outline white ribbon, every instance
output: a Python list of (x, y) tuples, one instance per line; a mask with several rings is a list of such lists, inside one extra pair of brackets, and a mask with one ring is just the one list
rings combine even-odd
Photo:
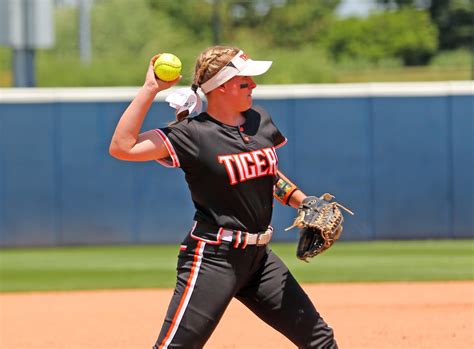
[(202, 100), (198, 93), (193, 91), (191, 88), (181, 88), (176, 90), (166, 97), (165, 101), (169, 103), (172, 108), (176, 109), (175, 116), (187, 110), (189, 111), (189, 115), (194, 112), (198, 114), (201, 113), (202, 107)]

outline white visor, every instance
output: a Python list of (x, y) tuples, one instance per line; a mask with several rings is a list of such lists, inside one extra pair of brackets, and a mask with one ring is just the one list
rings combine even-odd
[(217, 74), (200, 86), (203, 92), (207, 93), (211, 91), (229, 80), (235, 76), (255, 76), (260, 75), (266, 72), (272, 64), (272, 61), (255, 61), (247, 57), (243, 51), (239, 51), (226, 66), (223, 67)]

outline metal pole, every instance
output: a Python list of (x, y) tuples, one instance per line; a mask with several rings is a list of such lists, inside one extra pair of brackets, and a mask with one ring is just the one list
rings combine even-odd
[(221, 27), (220, 23), (219, 2), (221, 0), (213, 0), (212, 15), (212, 25), (213, 39), (214, 45), (218, 45), (220, 42), (220, 27)]
[(471, 80), (474, 80), (474, 2), (471, 2), (471, 19), (472, 23), (471, 30), (472, 31), (471, 36)]
[(79, 47), (80, 59), (83, 64), (90, 64), (92, 60), (91, 35), (90, 12), (92, 0), (79, 0)]
[(21, 48), (23, 49), (14, 49), (13, 65), (14, 81), (14, 87), (36, 87), (35, 68), (35, 49)]
[(31, 47), (29, 35), (29, 23), (32, 23), (32, 19), (31, 6), (28, 6), (29, 0), (21, 0), (20, 3), (21, 9), (20, 14), (21, 25), (22, 27), (23, 43), (22, 47), (14, 49), (13, 61), (14, 83), (14, 87), (36, 87), (35, 68), (35, 49)]

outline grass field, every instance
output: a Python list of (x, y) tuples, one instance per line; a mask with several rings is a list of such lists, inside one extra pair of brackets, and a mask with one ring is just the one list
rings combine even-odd
[[(130, 288), (143, 288), (174, 287), (176, 260), (179, 245), (154, 245), (138, 246), (121, 246), (0, 249), (0, 292), (29, 291)], [(322, 255), (315, 258), (308, 264), (295, 259), (295, 243), (275, 243), (270, 246), (286, 263), (299, 281), (305, 283), (332, 282), (389, 281), (474, 280), (474, 240), (429, 240), (419, 241), (340, 242)]]

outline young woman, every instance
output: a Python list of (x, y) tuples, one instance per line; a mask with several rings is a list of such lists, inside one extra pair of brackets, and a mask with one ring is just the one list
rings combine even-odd
[[(332, 329), (323, 320), (308, 297), (283, 263), (267, 246), (274, 231), (270, 225), (274, 197), (284, 204), (297, 208), (307, 196), (278, 170), (278, 162), (275, 149), (285, 144), (286, 140), (264, 110), (252, 108), (252, 92), (256, 85), (252, 77), (267, 72), (272, 61), (253, 61), (237, 48), (216, 46), (205, 50), (197, 59), (192, 88), (178, 90), (169, 96), (177, 110), (177, 121), (167, 127), (139, 133), (143, 122), (157, 93), (174, 85), (179, 81), (163, 82), (154, 76), (153, 64), (158, 55), (151, 58), (144, 85), (121, 117), (111, 141), (110, 154), (120, 160), (135, 161), (156, 160), (167, 167), (180, 167), (184, 172), (196, 210), (193, 226), (182, 242), (178, 258), (178, 273), (176, 286), (160, 333), (154, 348), (202, 348), (214, 330), (233, 296), (239, 300), (264, 321), (284, 335), (300, 348), (337, 348)], [(197, 91), (199, 87), (207, 97), (206, 112), (199, 113), (201, 103)], [(188, 117), (191, 111), (197, 111), (200, 115)]]

